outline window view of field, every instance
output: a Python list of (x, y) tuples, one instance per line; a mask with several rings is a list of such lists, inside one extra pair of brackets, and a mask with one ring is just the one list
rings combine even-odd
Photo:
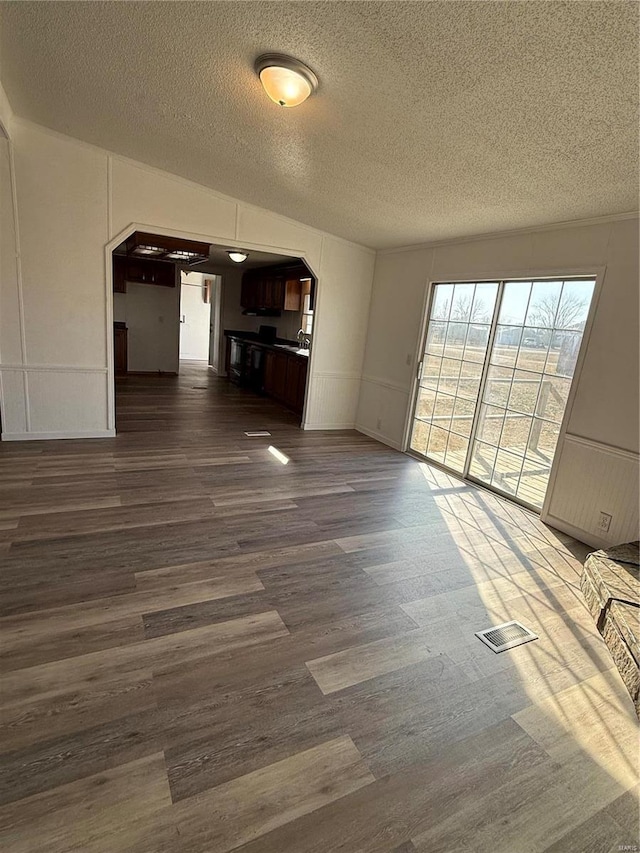
[[(497, 282), (435, 285), (411, 440), (411, 449), (462, 474), (471, 443), (469, 474), (481, 481), (537, 507), (542, 505), (595, 282), (591, 280), (504, 282), (498, 316), (493, 320), (500, 287)], [(487, 360), (487, 350), (494, 321), (493, 347)], [(486, 375), (480, 404), (479, 397), (485, 369)]]

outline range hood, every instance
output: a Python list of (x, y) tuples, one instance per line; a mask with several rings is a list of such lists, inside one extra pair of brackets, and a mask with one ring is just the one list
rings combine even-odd
[(126, 256), (133, 257), (169, 261), (173, 263), (179, 263), (192, 264), (209, 260), (210, 245), (205, 243), (166, 236), (161, 236), (143, 232), (134, 232), (126, 241)]
[(241, 313), (245, 316), (270, 317), (281, 317), (282, 313), (280, 309), (252, 308), (244, 309)]

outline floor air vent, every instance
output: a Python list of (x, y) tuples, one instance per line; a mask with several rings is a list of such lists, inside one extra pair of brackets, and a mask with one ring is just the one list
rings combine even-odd
[(272, 434), (268, 431), (245, 431), (245, 435), (248, 437), (256, 437), (269, 436)]
[(538, 639), (538, 636), (520, 623), (516, 621), (510, 621), (483, 631), (474, 633), (478, 638), (496, 653), (504, 651), (528, 642), (534, 640)]

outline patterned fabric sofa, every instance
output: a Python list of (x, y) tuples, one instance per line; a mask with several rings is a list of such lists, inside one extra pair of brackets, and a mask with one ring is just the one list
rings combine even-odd
[(591, 553), (586, 559), (581, 578), (581, 588), (589, 608), (608, 647), (634, 702), (637, 713), (640, 717), (640, 544), (636, 541)]

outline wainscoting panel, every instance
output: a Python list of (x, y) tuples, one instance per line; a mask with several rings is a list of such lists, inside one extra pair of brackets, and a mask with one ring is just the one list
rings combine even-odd
[(398, 384), (394, 384), (378, 378), (363, 376), (357, 415), (356, 428), (360, 431), (396, 449), (401, 450), (404, 429), (409, 401), (409, 390)]
[[(594, 548), (634, 540), (639, 536), (639, 486), (640, 468), (638, 455), (571, 435), (566, 435), (562, 448), (546, 522), (581, 539)], [(612, 515), (610, 530), (605, 532), (597, 528), (601, 511)]]
[(22, 434), (28, 430), (27, 413), (27, 406), (24, 375), (22, 371), (8, 370), (2, 370), (0, 374), (2, 398), (2, 423), (3, 439), (5, 434)]
[[(114, 433), (107, 429), (107, 368), (93, 367), (89, 368), (61, 365), (11, 365), (2, 367), (2, 384), (5, 391), (8, 385), (13, 388), (13, 393), (5, 395), (5, 400), (14, 400), (12, 411), (3, 411), (3, 440), (18, 440), (90, 437), (104, 437)], [(24, 412), (16, 409), (15, 399), (24, 399)], [(24, 386), (27, 390), (26, 396), (18, 397), (17, 391)]]
[(311, 430), (334, 429), (354, 429), (360, 386), (360, 375), (356, 373), (343, 373), (322, 372), (313, 374), (305, 414), (304, 429)]

